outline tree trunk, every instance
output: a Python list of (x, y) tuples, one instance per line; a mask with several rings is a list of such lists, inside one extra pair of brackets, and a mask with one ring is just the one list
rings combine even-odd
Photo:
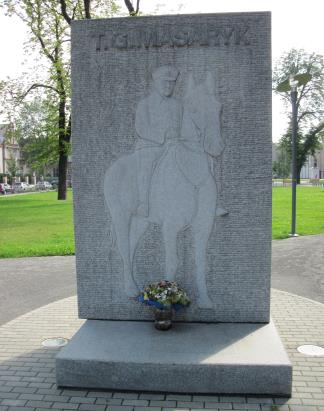
[(297, 167), (297, 184), (300, 184), (300, 177), (301, 171), (301, 167)]
[[(58, 200), (66, 200), (67, 190), (67, 174), (68, 160), (68, 156), (65, 152), (60, 152), (59, 159), (59, 163), (58, 170), (59, 174), (58, 193)], [(64, 145), (64, 142), (59, 142), (60, 145)]]
[(66, 115), (65, 111), (66, 97), (62, 92), (59, 105), (59, 151), (59, 163), (58, 170), (59, 174), (58, 189), (58, 200), (66, 200), (67, 192), (67, 179), (68, 157), (68, 146), (70, 141), (71, 129), (71, 118), (66, 126)]

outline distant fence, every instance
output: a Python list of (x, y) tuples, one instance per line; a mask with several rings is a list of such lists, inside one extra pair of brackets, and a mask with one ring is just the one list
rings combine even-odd
[[(301, 179), (300, 184), (300, 185), (315, 186), (319, 186), (324, 187), (324, 179)], [(285, 179), (272, 179), (272, 186), (283, 186), (281, 187), (287, 186), (291, 186), (292, 184), (292, 179), (287, 178)]]

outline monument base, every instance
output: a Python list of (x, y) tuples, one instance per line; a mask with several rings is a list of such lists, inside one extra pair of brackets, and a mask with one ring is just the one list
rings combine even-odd
[(61, 350), (56, 359), (57, 384), (60, 386), (105, 389), (190, 393), (264, 394), (289, 396), (291, 392), (292, 376), (292, 367), (278, 334), (273, 324), (220, 323), (216, 324), (188, 323), (175, 323), (170, 331), (159, 331), (149, 322), (88, 320), (75, 335), (66, 347)]

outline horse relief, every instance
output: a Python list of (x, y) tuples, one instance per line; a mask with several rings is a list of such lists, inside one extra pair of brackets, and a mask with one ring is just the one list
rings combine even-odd
[(185, 95), (181, 102), (172, 95), (180, 72), (175, 67), (163, 66), (156, 69), (152, 74), (153, 84), (149, 94), (138, 103), (135, 119), (135, 128), (137, 140), (134, 152), (118, 159), (110, 166), (105, 175), (104, 184), (105, 198), (115, 231), (118, 249), (122, 259), (125, 291), (128, 296), (132, 297), (138, 294), (138, 288), (133, 275), (133, 258), (140, 239), (151, 223), (159, 224), (163, 233), (166, 259), (165, 264), (166, 279), (173, 281), (177, 270), (177, 233), (185, 227), (191, 226), (194, 240), (195, 260), (196, 271), (195, 275), (198, 299), (197, 304), (200, 308), (212, 308), (213, 304), (207, 292), (206, 275), (207, 268), (206, 249), (216, 216), (226, 216), (227, 212), (220, 203), (221, 177), (215, 173), (214, 163), (220, 160), (225, 147), (221, 132), (221, 104), (216, 97), (214, 78), (207, 72), (204, 83), (196, 84), (193, 77), (189, 76)]

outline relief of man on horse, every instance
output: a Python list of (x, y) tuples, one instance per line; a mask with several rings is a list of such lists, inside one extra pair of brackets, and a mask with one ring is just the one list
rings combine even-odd
[(170, 66), (163, 66), (156, 69), (152, 74), (153, 85), (149, 95), (139, 102), (135, 118), (135, 128), (137, 140), (134, 152), (120, 158), (110, 166), (105, 175), (104, 186), (105, 199), (111, 216), (116, 235), (117, 245), (123, 261), (124, 283), (126, 295), (133, 297), (139, 292), (133, 274), (133, 258), (140, 239), (147, 229), (150, 223), (158, 223), (161, 227), (166, 251), (165, 278), (174, 281), (178, 263), (176, 242), (178, 231), (191, 225), (194, 241), (196, 271), (195, 275), (198, 299), (197, 304), (200, 308), (211, 308), (213, 305), (207, 291), (206, 274), (206, 248), (216, 217), (226, 215), (227, 211), (220, 205), (220, 195), (221, 177), (214, 172), (214, 160), (218, 161), (224, 150), (225, 146), (221, 133), (221, 115), (222, 107), (215, 95), (215, 83), (210, 73), (206, 73), (206, 79), (203, 83), (196, 85), (192, 77), (189, 77), (186, 93), (181, 103), (172, 95), (180, 72), (174, 67)]

